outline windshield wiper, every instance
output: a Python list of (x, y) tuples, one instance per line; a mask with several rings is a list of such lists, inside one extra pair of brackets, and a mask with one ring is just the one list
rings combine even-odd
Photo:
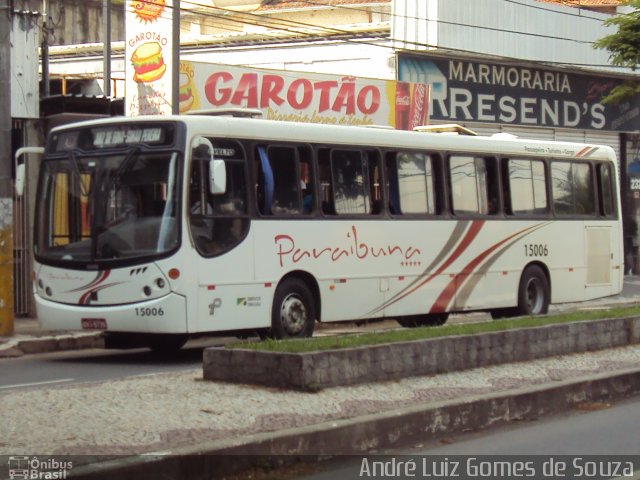
[(138, 145), (129, 151), (126, 156), (115, 171), (115, 175), (119, 178), (129, 167), (135, 155), (140, 152), (141, 149)]
[(82, 175), (80, 169), (79, 163), (75, 155), (75, 151), (71, 149), (70, 154), (70, 158), (74, 173), (77, 177), (78, 182), (80, 187), (81, 194), (85, 197), (89, 197), (89, 189), (84, 183), (82, 179)]

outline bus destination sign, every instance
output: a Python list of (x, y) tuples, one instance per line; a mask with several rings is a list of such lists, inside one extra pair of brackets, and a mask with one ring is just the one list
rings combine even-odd
[(144, 143), (162, 143), (162, 129), (156, 126), (152, 127), (146, 127), (142, 128), (135, 126), (120, 126), (116, 127), (96, 128), (92, 129), (93, 137), (93, 146), (96, 148), (101, 148)]

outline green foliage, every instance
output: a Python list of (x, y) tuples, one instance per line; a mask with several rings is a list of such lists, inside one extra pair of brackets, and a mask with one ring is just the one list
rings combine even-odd
[(297, 353), (369, 346), (387, 343), (403, 342), (448, 336), (466, 335), (556, 324), (597, 319), (616, 318), (640, 315), (640, 307), (636, 306), (600, 310), (580, 311), (555, 315), (527, 317), (450, 325), (446, 325), (438, 327), (423, 327), (411, 329), (401, 329), (370, 333), (286, 340), (266, 340), (261, 342), (249, 341), (229, 344), (226, 348), (235, 348), (278, 352)]
[[(594, 48), (609, 50), (611, 65), (626, 67), (635, 71), (640, 64), (640, 0), (629, 0), (623, 4), (634, 8), (631, 12), (614, 16), (606, 21), (604, 25), (617, 27), (617, 32), (602, 38), (594, 43)], [(630, 79), (617, 86), (603, 99), (603, 103), (618, 103), (627, 100), (640, 93), (640, 81), (636, 79)]]

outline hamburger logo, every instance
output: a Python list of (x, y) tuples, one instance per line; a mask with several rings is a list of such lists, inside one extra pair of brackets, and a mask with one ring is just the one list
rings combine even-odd
[(159, 79), (164, 75), (166, 68), (162, 54), (162, 48), (158, 42), (147, 42), (137, 47), (133, 53), (130, 59), (135, 71), (133, 79), (139, 83), (147, 83), (155, 81)]
[(142, 21), (149, 23), (156, 21), (165, 9), (166, 0), (135, 0), (131, 3), (131, 7), (135, 13), (136, 16)]
[(181, 114), (191, 109), (193, 105), (195, 100), (190, 76), (186, 73), (180, 73), (179, 94), (179, 110)]

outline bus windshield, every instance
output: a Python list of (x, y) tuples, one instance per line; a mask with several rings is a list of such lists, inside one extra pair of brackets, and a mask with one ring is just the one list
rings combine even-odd
[(176, 249), (179, 239), (178, 153), (172, 152), (146, 152), (137, 147), (133, 147), (122, 153), (107, 155), (83, 155), (74, 150), (62, 159), (46, 158), (42, 161), (40, 184), (41, 195), (37, 210), (35, 253), (41, 260), (67, 264), (83, 264), (100, 261), (114, 262), (129, 259), (161, 255)]

